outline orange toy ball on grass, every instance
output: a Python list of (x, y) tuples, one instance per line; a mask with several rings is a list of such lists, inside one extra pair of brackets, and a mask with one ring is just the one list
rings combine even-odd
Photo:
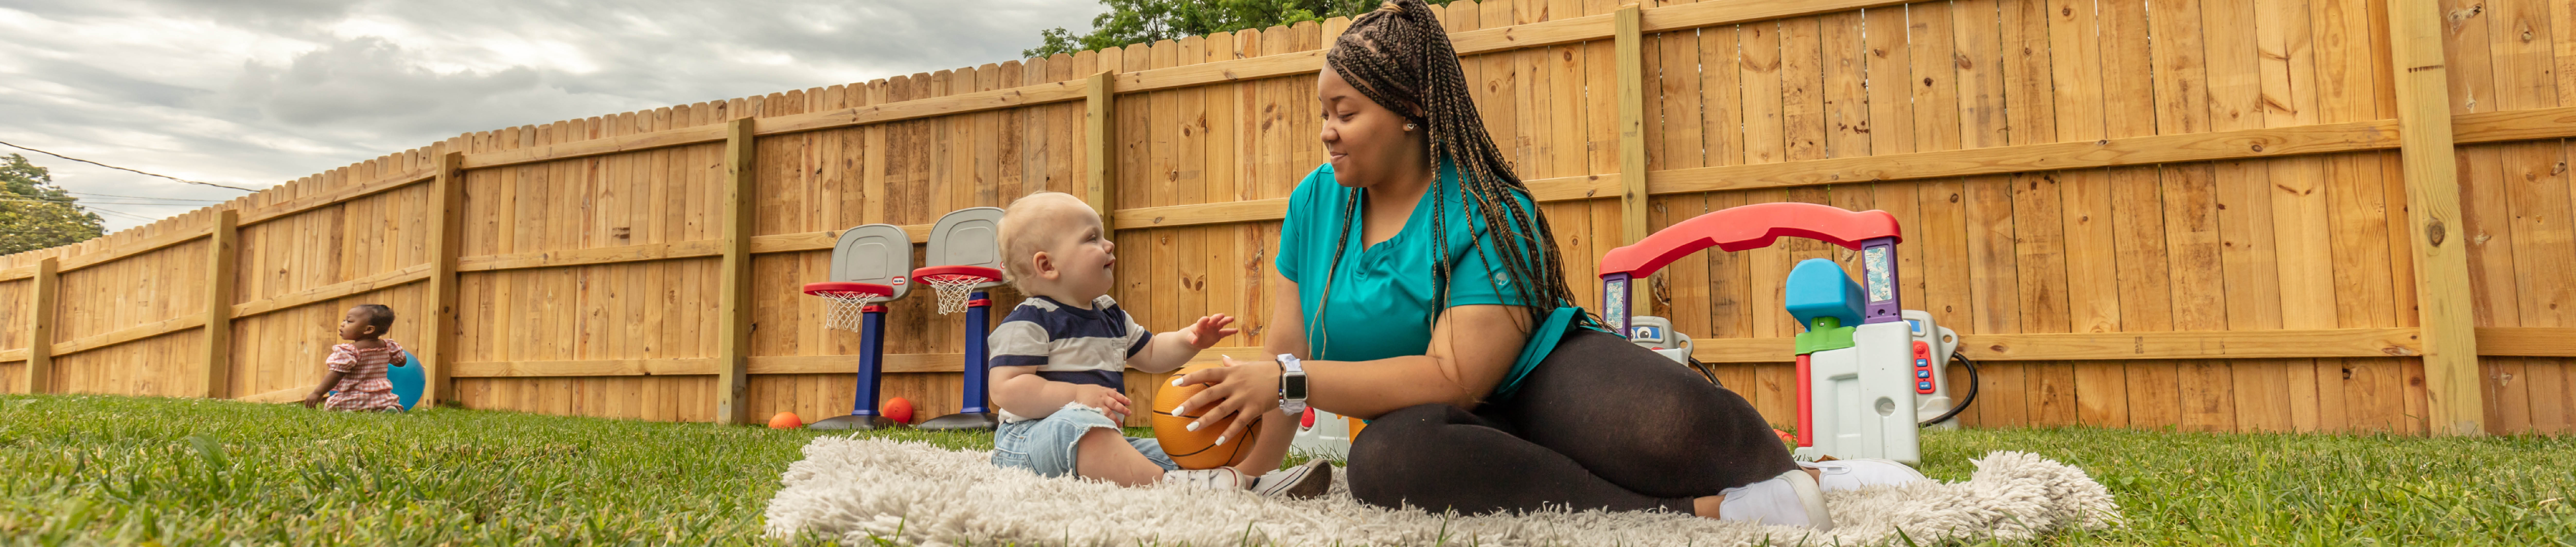
[[(1186, 469), (1206, 469), (1237, 464), (1249, 456), (1248, 448), (1261, 430), (1259, 417), (1246, 427), (1240, 438), (1228, 438), (1223, 446), (1215, 444), (1216, 439), (1226, 431), (1234, 418), (1212, 422), (1195, 431), (1186, 430), (1187, 425), (1201, 416), (1204, 409), (1191, 409), (1191, 413), (1183, 415), (1172, 413), (1174, 408), (1206, 388), (1202, 383), (1177, 387), (1159, 386), (1153, 400), (1151, 422), (1157, 441), (1174, 462)], [(1220, 366), (1215, 363), (1183, 367), (1175, 375), (1183, 375)]]
[(914, 408), (911, 402), (901, 397), (896, 397), (888, 400), (881, 410), (880, 416), (884, 417), (897, 422), (909, 424), (913, 422)]
[(774, 429), (791, 429), (800, 428), (804, 425), (800, 418), (795, 414), (791, 412), (780, 412), (771, 419), (767, 427)]

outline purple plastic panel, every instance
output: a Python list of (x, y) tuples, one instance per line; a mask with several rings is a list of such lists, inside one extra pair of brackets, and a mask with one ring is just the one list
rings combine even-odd
[(1863, 324), (1901, 321), (1900, 291), (1896, 285), (1898, 277), (1896, 256), (1893, 248), (1897, 240), (1893, 237), (1879, 237), (1863, 241), (1861, 251), (1864, 296), (1868, 299)]
[(1611, 273), (1602, 276), (1603, 288), (1603, 306), (1601, 316), (1605, 324), (1624, 337), (1628, 331), (1629, 314), (1628, 310), (1630, 275), (1625, 273)]

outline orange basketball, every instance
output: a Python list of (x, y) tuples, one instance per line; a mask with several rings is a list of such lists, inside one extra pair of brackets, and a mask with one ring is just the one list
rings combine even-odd
[[(1159, 385), (1153, 400), (1151, 422), (1157, 441), (1171, 459), (1185, 469), (1206, 469), (1237, 464), (1247, 458), (1249, 450), (1261, 429), (1260, 418), (1255, 418), (1238, 439), (1229, 438), (1223, 446), (1214, 444), (1217, 437), (1225, 432), (1234, 418), (1209, 423), (1197, 431), (1186, 431), (1187, 425), (1201, 416), (1200, 409), (1185, 415), (1176, 415), (1171, 410), (1206, 388), (1202, 383), (1191, 385), (1176, 387)], [(1215, 364), (1185, 366), (1177, 374), (1183, 375), (1220, 366)]]

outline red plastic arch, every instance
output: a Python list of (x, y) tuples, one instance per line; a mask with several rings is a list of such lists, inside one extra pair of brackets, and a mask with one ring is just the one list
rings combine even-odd
[(1795, 202), (1783, 202), (1740, 206), (1704, 214), (1653, 233), (1637, 243), (1608, 251), (1600, 265), (1600, 275), (1624, 273), (1634, 278), (1651, 275), (1675, 260), (1712, 246), (1729, 252), (1766, 247), (1782, 236), (1805, 237), (1860, 250), (1864, 241), (1885, 237), (1901, 241), (1899, 224), (1891, 214), (1880, 210), (1855, 212), (1826, 205)]

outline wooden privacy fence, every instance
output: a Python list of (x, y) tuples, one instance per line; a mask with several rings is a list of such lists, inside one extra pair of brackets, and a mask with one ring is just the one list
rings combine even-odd
[[(2576, 135), (2576, 8), (2546, 0), (2503, 0), (2469, 8), (2425, 0), (2106, 1), (2062, 0), (1616, 2), (1605, 0), (1499, 0), (1442, 7), (1486, 123), (1556, 228), (1574, 286), (1593, 293), (1590, 269), (1606, 250), (1698, 213), (1750, 203), (1800, 201), (1893, 212), (1904, 226), (1902, 297), (1964, 334), (1966, 353), (1985, 362), (1984, 391), (1965, 423), (2436, 433), (2568, 431), (2576, 373), (2576, 244), (2564, 138)], [(1082, 195), (1108, 214), (1121, 244), (1119, 298), (1154, 329), (1217, 311), (1245, 318), (1247, 332), (1214, 354), (1257, 355), (1270, 314), (1268, 268), (1289, 191), (1321, 158), (1311, 88), (1335, 20), (470, 134), (326, 173), (88, 243), (6, 257), (0, 273), (0, 383), (9, 390), (255, 398), (310, 389), (346, 304), (384, 302), (403, 315), (392, 334), (431, 364), (433, 397), (474, 407), (627, 418), (735, 422), (785, 409), (815, 418), (847, 411), (856, 340), (821, 327), (819, 302), (795, 290), (822, 277), (837, 230), (864, 223), (904, 224), (918, 242), (940, 213), (1049, 189)], [(1799, 259), (1851, 257), (1817, 242), (1789, 241), (1764, 249), (1686, 259), (1651, 281), (1645, 309), (1700, 339), (1696, 354), (1774, 419), (1787, 417), (1791, 323), (1780, 309), (1780, 282)], [(956, 409), (961, 323), (915, 298), (891, 306), (886, 389), (934, 414)], [(1131, 373), (1131, 393), (1149, 397), (1154, 381)]]

